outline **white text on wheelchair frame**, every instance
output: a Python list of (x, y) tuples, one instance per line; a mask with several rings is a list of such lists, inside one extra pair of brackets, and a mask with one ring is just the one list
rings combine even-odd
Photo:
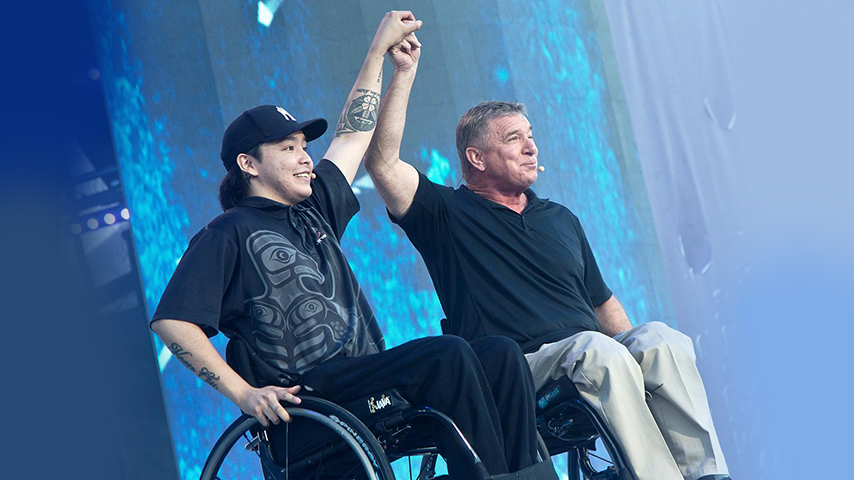
[(392, 404), (391, 398), (383, 394), (378, 401), (374, 397), (370, 397), (368, 401), (369, 410), (372, 414)]

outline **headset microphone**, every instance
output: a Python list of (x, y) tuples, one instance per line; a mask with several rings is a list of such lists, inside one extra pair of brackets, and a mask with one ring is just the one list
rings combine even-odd
[(545, 167), (543, 166), (539, 166), (538, 169), (539, 172), (543, 172), (545, 171)]

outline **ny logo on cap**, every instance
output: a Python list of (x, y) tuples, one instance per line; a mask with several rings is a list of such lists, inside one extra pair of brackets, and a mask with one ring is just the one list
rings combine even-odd
[(277, 111), (284, 117), (288, 120), (296, 123), (296, 119), (288, 112), (283, 108), (279, 106), (276, 106)]

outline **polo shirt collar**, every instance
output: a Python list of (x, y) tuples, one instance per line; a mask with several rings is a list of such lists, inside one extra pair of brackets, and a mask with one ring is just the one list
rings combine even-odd
[(260, 210), (269, 211), (276, 211), (293, 208), (296, 208), (301, 210), (305, 208), (305, 207), (299, 204), (295, 205), (287, 205), (265, 197), (255, 196), (249, 196), (238, 202), (238, 205), (242, 206), (255, 208)]
[[(542, 199), (536, 195), (533, 189), (527, 188), (524, 193), (528, 198), (528, 202), (522, 212), (525, 213), (541, 205), (548, 201), (548, 198)], [(505, 209), (510, 210), (508, 207), (492, 201), (481, 196), (469, 189), (466, 185), (462, 185), (460, 189), (466, 192), (470, 196), (476, 198), (480, 202), (494, 209)]]
[[(276, 219), (291, 222), (294, 215), (299, 216), (309, 208), (305, 205), (301, 204), (291, 205), (287, 205), (265, 197), (252, 196), (246, 197), (238, 203), (238, 206), (253, 208), (262, 211)], [(291, 225), (296, 229), (298, 227)]]
[(523, 212), (537, 207), (547, 202), (548, 202), (548, 198), (541, 199), (541, 198), (537, 196), (535, 192), (530, 188), (525, 191), (525, 194), (528, 198), (528, 203), (523, 211)]

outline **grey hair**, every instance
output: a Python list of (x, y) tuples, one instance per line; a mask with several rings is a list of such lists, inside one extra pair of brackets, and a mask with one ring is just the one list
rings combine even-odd
[(456, 128), (456, 145), (460, 161), (462, 175), (465, 180), (469, 179), (471, 166), (466, 157), (466, 149), (471, 146), (481, 149), (485, 149), (489, 133), (488, 125), (492, 119), (514, 114), (527, 115), (525, 105), (521, 103), (498, 101), (487, 101), (474, 106), (463, 115)]

